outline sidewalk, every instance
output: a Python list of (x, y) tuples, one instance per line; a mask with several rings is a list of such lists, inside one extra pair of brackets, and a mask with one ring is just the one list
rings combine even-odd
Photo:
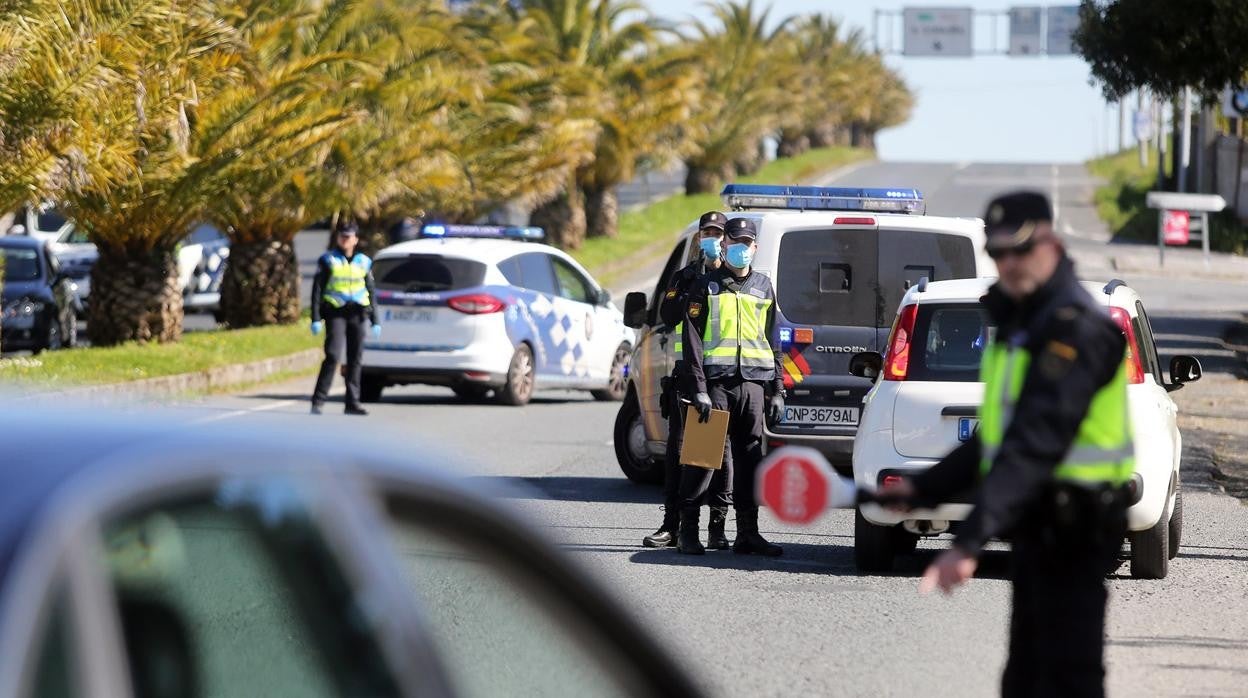
[[(1202, 250), (1187, 248), (1167, 248), (1162, 262), (1156, 245), (1124, 243), (1109, 243), (1105, 249), (1105, 254), (1114, 270), (1123, 272), (1176, 274), (1190, 277), (1242, 281), (1248, 282), (1248, 257), (1216, 252), (1209, 253), (1207, 260)], [(1248, 308), (1248, 295), (1245, 299)]]

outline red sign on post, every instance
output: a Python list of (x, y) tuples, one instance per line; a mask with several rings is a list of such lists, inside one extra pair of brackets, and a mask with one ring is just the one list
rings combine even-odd
[(757, 477), (757, 493), (759, 501), (772, 510), (777, 519), (790, 524), (808, 524), (822, 514), (829, 504), (829, 489), (836, 475), (820, 452), (806, 447), (785, 447), (772, 454), (760, 466)]
[(1190, 216), (1188, 211), (1162, 210), (1163, 239), (1165, 244), (1177, 246), (1187, 245), (1190, 238)]

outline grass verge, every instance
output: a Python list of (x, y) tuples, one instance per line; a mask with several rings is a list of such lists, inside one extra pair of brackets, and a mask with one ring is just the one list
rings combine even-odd
[(113, 347), (92, 347), (46, 352), (37, 356), (0, 359), (0, 384), (67, 387), (82, 385), (99, 385), (196, 372), (218, 367), (279, 357), (318, 347), (323, 339), (311, 335), (305, 322), (292, 325), (186, 333), (180, 342), (169, 344), (147, 344), (129, 343)]
[[(1157, 171), (1154, 159), (1152, 165), (1140, 166), (1137, 151), (1132, 149), (1117, 154), (1089, 161), (1087, 165), (1089, 172), (1098, 177), (1105, 179), (1107, 183), (1096, 190), (1094, 200), (1099, 216), (1106, 222), (1116, 239), (1153, 243), (1157, 242), (1158, 211), (1148, 208), (1145, 202), (1147, 192), (1156, 188)], [(1227, 210), (1210, 216), (1210, 247), (1212, 251), (1245, 254), (1248, 250), (1248, 227), (1244, 226), (1233, 211)], [(1150, 157), (1155, 158), (1156, 154), (1151, 152)], [(1191, 246), (1199, 247), (1198, 241)]]
[[(721, 207), (720, 196), (717, 192), (695, 195), (672, 195), (636, 210), (620, 215), (619, 232), (617, 238), (598, 238), (587, 240), (581, 249), (571, 254), (605, 284), (630, 266), (619, 262), (631, 259), (657, 245), (667, 246), (680, 231), (704, 212)], [(873, 157), (873, 152), (865, 149), (844, 147), (814, 149), (797, 157), (780, 159), (770, 162), (754, 175), (737, 179), (741, 183), (797, 184), (847, 164)]]

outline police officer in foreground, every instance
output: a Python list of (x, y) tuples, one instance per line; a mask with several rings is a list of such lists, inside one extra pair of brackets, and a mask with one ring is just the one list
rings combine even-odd
[[(660, 396), (662, 414), (668, 421), (664, 476), (664, 513), (662, 525), (656, 532), (643, 538), (645, 548), (676, 546), (679, 517), (680, 456), (685, 414), (682, 398), (691, 399), (693, 394), (682, 354), (682, 324), (688, 293), (698, 279), (722, 265), (724, 228), (728, 218), (721, 212), (711, 211), (700, 216), (698, 237), (699, 253), (693, 261), (673, 275), (660, 301), (659, 316), (664, 326), (674, 329), (676, 361), (671, 375), (663, 379), (663, 390)], [(730, 545), (725, 534), (727, 512), (732, 503), (731, 470), (720, 469), (711, 482), (710, 505), (709, 546), (714, 549), (726, 549)]]
[(920, 587), (925, 593), (937, 587), (948, 593), (974, 574), (982, 547), (993, 536), (1011, 540), (1013, 594), (1009, 655), (1001, 686), (1005, 696), (1103, 696), (1103, 636), (1107, 593), (1103, 578), (1113, 567), (1126, 532), (1127, 484), (1135, 465), (1127, 401), (1124, 335), (1077, 281), (1074, 268), (1053, 228), (1049, 202), (1042, 194), (1020, 191), (992, 201), (985, 215), (988, 252), (997, 263), (1000, 277), (982, 300), (999, 330), (982, 357), (981, 373), (985, 387), (978, 434), (926, 472), (883, 491), (913, 506), (932, 505), (973, 489), (974, 507), (951, 547), (927, 568)]
[[(776, 333), (775, 293), (769, 277), (751, 269), (758, 234), (753, 219), (733, 218), (726, 223), (724, 266), (705, 275), (691, 290), (685, 306), (683, 333), (683, 357), (693, 383), (699, 420), (708, 422), (712, 408), (729, 411), (728, 437), (721, 471), (733, 466), (737, 535), (732, 551), (741, 554), (781, 555), (783, 549), (766, 541), (758, 532), (758, 510), (754, 490), (755, 471), (763, 455), (764, 417), (777, 421), (783, 415), (784, 395), (778, 343), (771, 342)], [(704, 554), (699, 538), (699, 508), (716, 471), (686, 465), (682, 470), (680, 490), (681, 505), (678, 552), (692, 554)]]
[(321, 414), (337, 367), (345, 362), (345, 413), (351, 415), (367, 415), (360, 402), (361, 363), (365, 336), (371, 324), (373, 337), (380, 337), (381, 328), (377, 321), (372, 261), (367, 255), (357, 252), (358, 230), (353, 223), (341, 223), (335, 227), (330, 249), (319, 258), (312, 288), (311, 310), (312, 314), (311, 332), (316, 336), (326, 329), (325, 354), (312, 399), (311, 414)]

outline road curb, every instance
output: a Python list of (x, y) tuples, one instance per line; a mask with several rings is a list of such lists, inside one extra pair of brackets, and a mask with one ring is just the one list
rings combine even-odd
[(318, 348), (258, 361), (215, 367), (201, 371), (120, 383), (70, 388), (62, 390), (32, 392), (18, 397), (23, 400), (37, 402), (59, 402), (66, 399), (93, 401), (105, 400), (132, 401), (139, 399), (170, 399), (193, 393), (210, 392), (263, 381), (279, 373), (309, 370), (323, 360), (323, 350)]

